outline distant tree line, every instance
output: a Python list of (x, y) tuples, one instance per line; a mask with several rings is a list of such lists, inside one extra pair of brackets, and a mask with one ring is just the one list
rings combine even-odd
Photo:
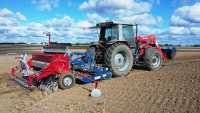
[(191, 46), (193, 47), (200, 47), (200, 44), (196, 45), (198, 44), (194, 45)]

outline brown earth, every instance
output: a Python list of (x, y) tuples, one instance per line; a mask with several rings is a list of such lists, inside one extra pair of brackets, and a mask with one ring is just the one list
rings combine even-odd
[(110, 80), (102, 81), (100, 84), (100, 88), (103, 94), (103, 96), (97, 98), (88, 96), (89, 92), (93, 87), (92, 84), (88, 85), (75, 85), (72, 89), (61, 91), (47, 95), (41, 93), (40, 91), (36, 90), (32, 92), (28, 92), (24, 90), (18, 86), (8, 78), (8, 74), (9, 68), (15, 64), (14, 55), (0, 55), (0, 113), (68, 113), (200, 113), (200, 52), (178, 52), (175, 60), (166, 62), (162, 69), (158, 71), (147, 71), (140, 69), (133, 69), (128, 77), (114, 78)]

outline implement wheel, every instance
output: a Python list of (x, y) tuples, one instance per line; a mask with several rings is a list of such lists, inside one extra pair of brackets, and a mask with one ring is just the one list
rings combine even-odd
[(75, 82), (75, 79), (73, 74), (71, 73), (67, 73), (67, 74), (59, 76), (58, 82), (59, 88), (64, 89), (68, 89), (74, 86)]

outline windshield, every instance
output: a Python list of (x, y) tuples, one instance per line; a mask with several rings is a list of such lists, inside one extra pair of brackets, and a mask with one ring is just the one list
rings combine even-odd
[(118, 36), (118, 28), (116, 24), (115, 26), (114, 26), (107, 28), (104, 29), (105, 31), (104, 30), (105, 34), (105, 38), (107, 41), (116, 40), (117, 40)]

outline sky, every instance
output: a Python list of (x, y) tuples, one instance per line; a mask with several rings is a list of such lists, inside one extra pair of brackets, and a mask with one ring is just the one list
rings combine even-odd
[(65, 43), (85, 43), (89, 42), (98, 41), (97, 32), (96, 30), (90, 30), (85, 28), (96, 25), (96, 23), (108, 21), (112, 21), (120, 23), (130, 23), (139, 25), (139, 35), (148, 35), (152, 34), (156, 36), (159, 43), (164, 44), (179, 44), (183, 45), (200, 44), (200, 0), (0, 0), (0, 43), (5, 42), (15, 42), (36, 43), (40, 43), (48, 40), (45, 37), (44, 32), (51, 32), (53, 41)]

